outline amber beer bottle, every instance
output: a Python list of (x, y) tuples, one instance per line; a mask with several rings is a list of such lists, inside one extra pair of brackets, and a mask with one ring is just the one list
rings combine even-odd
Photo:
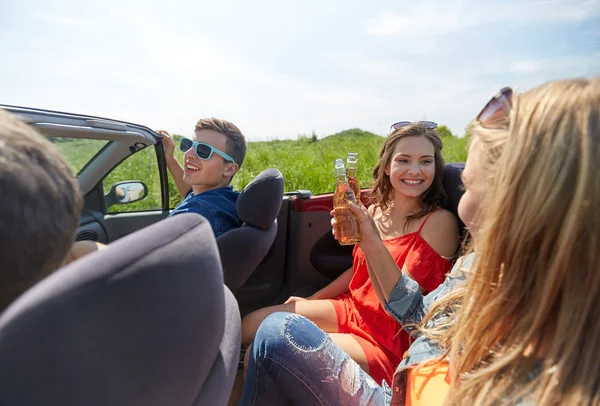
[(360, 186), (357, 171), (357, 167), (358, 153), (353, 152), (349, 152), (347, 156), (346, 174), (347, 176), (348, 182), (355, 195), (357, 201), (360, 201)]
[(362, 233), (357, 218), (348, 207), (348, 203), (351, 202), (358, 205), (357, 199), (348, 182), (344, 165), (344, 161), (340, 158), (335, 161), (336, 188), (333, 197), (334, 215), (337, 221), (336, 232), (338, 239), (339, 245), (351, 245), (362, 241)]

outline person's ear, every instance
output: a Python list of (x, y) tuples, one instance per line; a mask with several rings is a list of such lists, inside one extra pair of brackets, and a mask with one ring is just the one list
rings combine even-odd
[(224, 173), (224, 177), (231, 177), (235, 175), (239, 169), (239, 165), (231, 163), (229, 163)]

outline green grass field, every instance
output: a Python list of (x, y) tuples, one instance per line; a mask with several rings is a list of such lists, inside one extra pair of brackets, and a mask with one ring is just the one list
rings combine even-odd
[[(285, 178), (285, 191), (293, 191), (299, 189), (309, 189), (315, 194), (327, 193), (333, 191), (335, 183), (333, 172), (335, 158), (346, 158), (347, 152), (359, 152), (359, 176), (362, 187), (370, 187), (372, 176), (372, 171), (378, 159), (380, 150), (386, 138), (357, 129), (353, 129), (314, 141), (309, 137), (302, 137), (297, 140), (259, 142), (249, 143), (246, 160), (240, 172), (234, 177), (233, 184), (236, 189), (241, 189), (263, 170), (270, 167), (274, 167), (280, 170)], [(466, 157), (466, 144), (464, 139), (453, 137), (444, 138), (445, 144), (443, 153), (445, 161), (464, 161)]]
[[(375, 165), (385, 138), (359, 129), (353, 129), (319, 139), (315, 137), (300, 136), (295, 140), (275, 140), (264, 142), (249, 142), (246, 159), (241, 169), (233, 179), (232, 184), (236, 190), (242, 190), (254, 177), (267, 168), (277, 168), (282, 172), (285, 182), (285, 191), (294, 191), (300, 189), (310, 190), (314, 195), (333, 192), (334, 188), (333, 162), (337, 158), (345, 158), (348, 152), (358, 152), (359, 156), (358, 169), (361, 187), (366, 188), (371, 186), (372, 169)], [(116, 168), (104, 181), (105, 194), (114, 182), (130, 180), (141, 180), (149, 187), (150, 195), (141, 202), (120, 206), (112, 206), (110, 212), (149, 210), (160, 208), (160, 198), (158, 172), (156, 168), (156, 160), (152, 149), (148, 148), (129, 158)], [(98, 141), (88, 140), (78, 140), (74, 142), (55, 142), (76, 172), (83, 166), (82, 151), (93, 149), (99, 150), (98, 144), (90, 144)], [(443, 138), (444, 145), (443, 155), (446, 162), (466, 161), (466, 139), (449, 136)], [(170, 176), (169, 187), (171, 208), (175, 206), (181, 199)], [(183, 153), (176, 149), (176, 155), (181, 162)]]

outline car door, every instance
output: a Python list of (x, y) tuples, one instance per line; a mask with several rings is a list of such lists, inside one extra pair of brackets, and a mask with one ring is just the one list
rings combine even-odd
[(12, 106), (0, 105), (4, 109), (19, 116), (23, 120), (38, 130), (57, 146), (77, 176), (80, 188), (84, 197), (84, 205), (78, 230), (76, 236), (77, 240), (89, 240), (108, 243), (156, 222), (168, 216), (169, 212), (169, 188), (163, 148), (158, 134), (144, 126), (96, 117)]

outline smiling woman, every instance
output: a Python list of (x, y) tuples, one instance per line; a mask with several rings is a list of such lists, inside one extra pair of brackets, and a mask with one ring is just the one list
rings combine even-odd
[[(400, 127), (390, 134), (380, 154), (380, 160), (373, 171), (374, 181), (372, 196), (372, 200), (380, 205), (382, 211), (386, 211), (394, 200), (394, 191), (399, 192), (407, 196), (414, 198), (422, 195), (421, 206), (419, 210), (405, 218), (404, 227), (408, 226), (409, 222), (430, 213), (438, 206), (443, 194), (443, 186), (442, 177), (435, 175), (443, 173), (444, 161), (442, 154), (442, 143), (434, 127), (427, 123), (436, 124), (429, 122), (422, 122), (417, 125), (408, 125)], [(396, 198), (396, 204), (400, 200)]]
[[(432, 291), (442, 282), (458, 245), (458, 233), (456, 220), (451, 213), (441, 208), (444, 195), (442, 181), (444, 163), (441, 153), (442, 143), (434, 128), (423, 123), (410, 123), (395, 130), (385, 139), (376, 165), (372, 173), (375, 185), (372, 190), (370, 212), (379, 234), (396, 265), (417, 281), (422, 291)], [(248, 349), (259, 326), (266, 317), (275, 312), (283, 311), (305, 316), (312, 321), (378, 382), (384, 379), (390, 380), (395, 367), (410, 344), (408, 334), (382, 307), (382, 291), (378, 283), (371, 283), (369, 267), (364, 251), (357, 245), (353, 250), (353, 265), (331, 283), (306, 299), (292, 296), (282, 305), (267, 307), (249, 314), (243, 319), (242, 342)], [(249, 404), (250, 389), (241, 404)], [(257, 383), (253, 380), (247, 385), (251, 388)]]

